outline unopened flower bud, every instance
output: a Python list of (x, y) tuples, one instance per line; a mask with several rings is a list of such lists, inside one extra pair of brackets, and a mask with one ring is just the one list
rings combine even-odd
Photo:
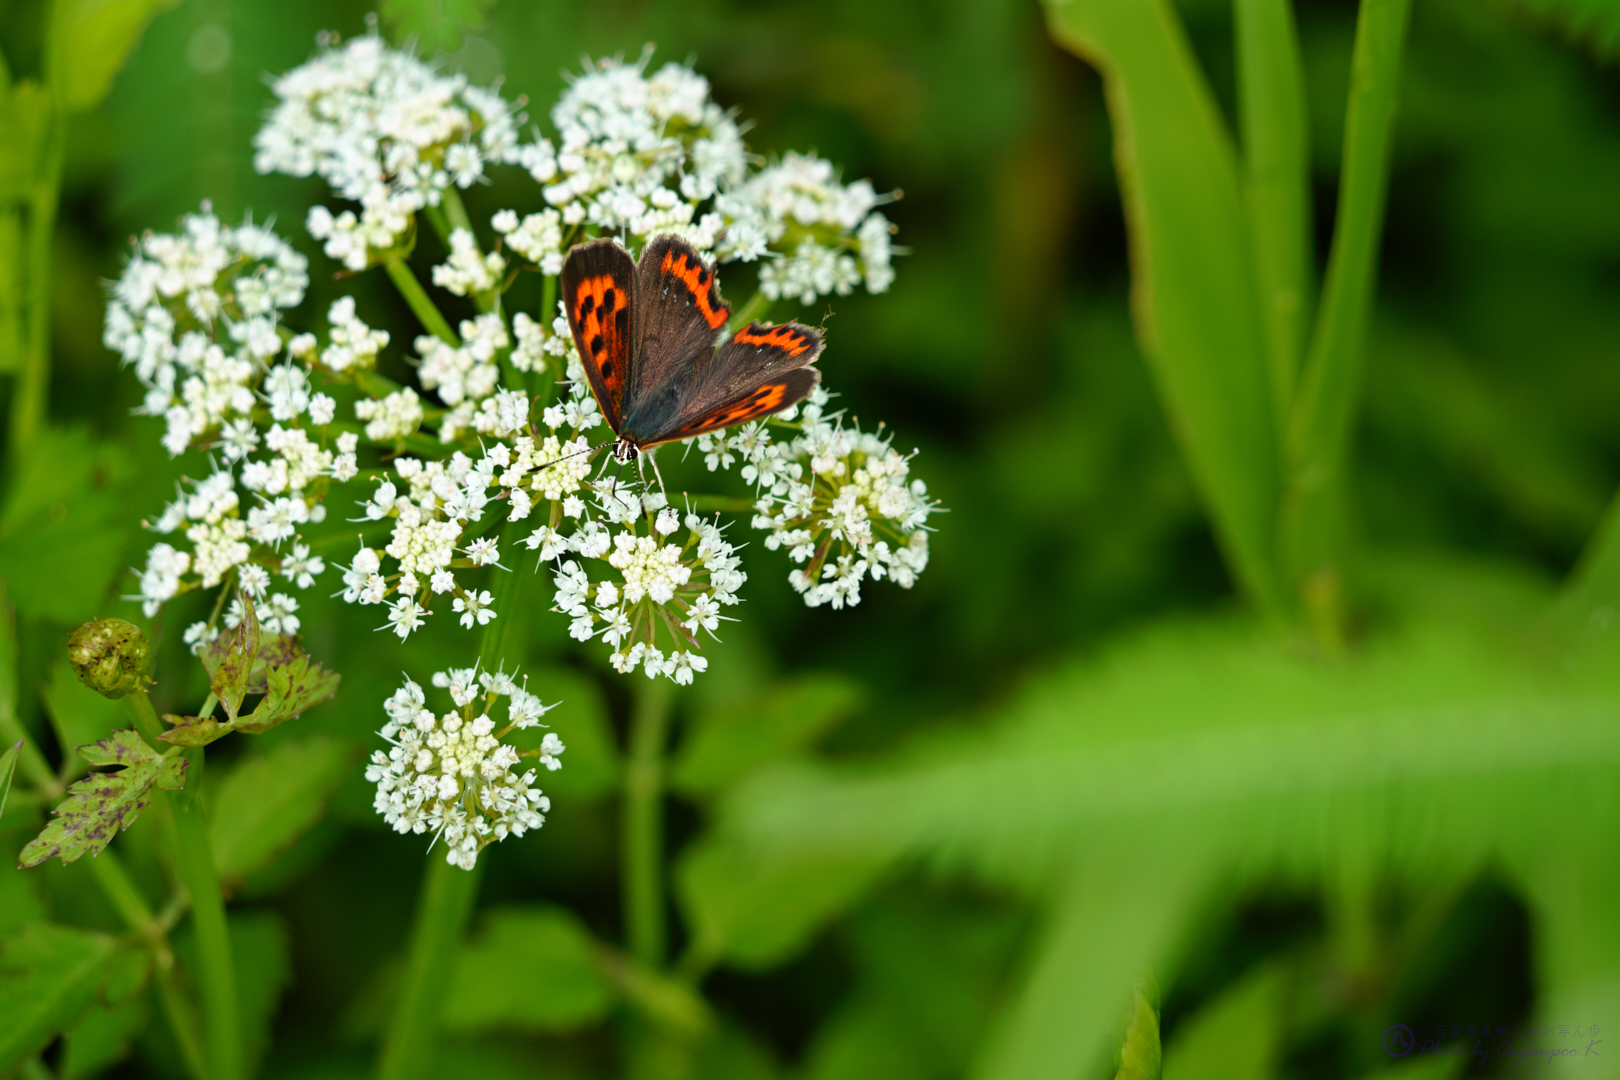
[(141, 629), (119, 618), (104, 618), (83, 624), (69, 635), (68, 658), (82, 683), (106, 697), (116, 699), (140, 688), (149, 681), (145, 675), (150, 659), (150, 647)]

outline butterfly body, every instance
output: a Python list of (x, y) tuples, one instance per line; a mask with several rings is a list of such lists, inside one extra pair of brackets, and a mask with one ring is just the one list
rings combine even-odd
[(560, 280), (567, 319), (594, 396), (615, 436), (613, 458), (624, 464), (660, 443), (696, 436), (775, 413), (803, 400), (819, 382), (819, 373), (812, 365), (823, 347), (819, 332), (796, 323), (773, 325), (754, 322), (729, 335), (723, 332), (731, 311), (721, 297), (715, 275), (693, 248), (675, 236), (656, 236), (643, 250), (639, 263), (612, 239), (600, 239), (572, 248), (564, 264)]

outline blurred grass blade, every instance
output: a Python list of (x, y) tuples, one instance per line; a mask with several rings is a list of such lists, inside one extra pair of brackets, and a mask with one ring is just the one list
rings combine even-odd
[(1280, 427), (1289, 412), (1304, 344), (1309, 310), (1310, 242), (1309, 152), (1304, 72), (1290, 0), (1237, 0), (1234, 6), (1239, 100), (1246, 200), (1269, 353), (1274, 409)]
[(1162, 1069), (1159, 1006), (1155, 987), (1139, 983), (1133, 990), (1133, 1006), (1120, 1052), (1120, 1062), (1113, 1080), (1160, 1080)]
[(1337, 598), (1345, 475), (1351, 430), (1358, 400), (1362, 355), (1373, 298), (1387, 187), (1396, 100), (1410, 0), (1363, 0), (1358, 20), (1347, 111), (1339, 201), (1321, 305), (1293, 411), (1288, 419), (1288, 472), (1282, 526), (1284, 549), (1294, 581), (1306, 589), (1309, 607), (1329, 624), (1337, 624), (1337, 612), (1329, 609)]
[(1566, 635), (1607, 632), (1620, 610), (1620, 492), (1610, 502), (1548, 616), (1555, 632)]
[(5, 807), (9, 793), (17, 761), (24, 744), (23, 740), (19, 740), (0, 756), (0, 820), (3, 820)]
[(1161, 952), (1186, 916), (1201, 884), (1202, 862), (1198, 858), (1158, 859), (1120, 848), (1086, 861), (1079, 880), (1059, 902), (1029, 973), (1007, 1013), (1000, 1018), (971, 1074), (977, 1080), (1065, 1080), (1094, 1071), (1105, 1062), (1126, 991), (1142, 964), (1142, 957)]
[(1278, 1054), (1283, 1033), (1281, 1011), (1284, 982), (1282, 969), (1267, 966), (1249, 975), (1208, 1004), (1183, 1024), (1164, 1056), (1164, 1080), (1267, 1080), (1276, 1075)]
[(1279, 456), (1257, 282), (1234, 150), (1215, 102), (1168, 0), (1076, 0), (1046, 6), (1054, 39), (1098, 68), (1103, 75), (1115, 134), (1116, 161), (1130, 234), (1135, 317), (1142, 346), (1152, 366), (1172, 424), (1208, 508), (1233, 576), (1267, 614), (1281, 613), (1281, 595), (1274, 551)]
[(66, 109), (76, 110), (92, 108), (106, 96), (114, 78), (138, 42), (148, 23), (160, 12), (174, 5), (179, 0), (58, 0), (53, 6), (51, 36), (53, 85)]

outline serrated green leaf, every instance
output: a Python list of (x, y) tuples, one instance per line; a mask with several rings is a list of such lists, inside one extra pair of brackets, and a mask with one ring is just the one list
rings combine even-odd
[(751, 769), (809, 746), (856, 712), (864, 696), (861, 686), (846, 677), (826, 674), (805, 676), (780, 684), (763, 694), (701, 716), (695, 722), (671, 771), (671, 787), (686, 794), (712, 794), (724, 788)]
[(230, 733), (235, 728), (229, 723), (222, 724), (212, 717), (181, 716), (172, 714), (164, 714), (164, 720), (172, 725), (170, 729), (160, 734), (159, 739), (173, 745), (187, 747), (206, 746)]
[(307, 709), (335, 696), (342, 676), (311, 663), (308, 655), (300, 656), (290, 664), (271, 668), (266, 672), (267, 693), (253, 713), (236, 721), (235, 730), (250, 733), (261, 733), (299, 716)]
[(1275, 1075), (1281, 1037), (1283, 972), (1275, 966), (1257, 969), (1185, 1021), (1163, 1053), (1164, 1080), (1267, 1080)]
[(68, 109), (92, 108), (107, 95), (112, 82), (153, 16), (173, 5), (178, 0), (61, 0), (55, 6), (52, 33), (53, 82)]
[(494, 0), (385, 0), (381, 7), (381, 15), (394, 29), (395, 39), (415, 39), (420, 51), (427, 56), (440, 51), (453, 52), (461, 47), (466, 30), (481, 27)]
[[(266, 675), (270, 667), (289, 664), (299, 656), (307, 654), (298, 636), (285, 634), (265, 635), (261, 633), (259, 648), (255, 654), (246, 685), (246, 694), (251, 695), (264, 694), (267, 689)], [(229, 652), (233, 636), (223, 634), (216, 637), (200, 654), (201, 661), (212, 679)]]
[(211, 689), (225, 709), (232, 723), (236, 720), (251, 679), (252, 670), (261, 645), (259, 626), (251, 597), (242, 595), (242, 620), (230, 635), (221, 635), (227, 639), (226, 651), (211, 674)]
[(119, 772), (93, 773), (69, 787), (66, 798), (53, 812), (53, 819), (20, 853), (19, 866), (33, 867), (55, 856), (69, 864), (85, 854), (93, 855), (102, 851), (118, 832), (129, 827), (149, 804), (153, 786), (176, 791), (184, 786), (185, 758), (159, 756), (133, 730), (123, 730), (108, 738), (79, 748), (78, 753), (93, 765), (123, 765)]
[(497, 908), (484, 916), (482, 928), (460, 951), (445, 1008), (444, 1023), (449, 1031), (472, 1032), (501, 1028), (554, 1031), (570, 1030), (604, 1016), (616, 997), (598, 962), (596, 945), (586, 927), (567, 909), (550, 906)]
[(711, 836), (687, 848), (676, 871), (677, 893), (693, 932), (693, 951), (707, 959), (724, 959), (743, 967), (760, 967), (779, 962), (804, 946), (824, 922), (840, 913), (869, 887), (887, 860), (857, 852), (821, 852), (798, 858), (755, 847), (729, 837)]
[(115, 949), (114, 939), (100, 933), (46, 923), (32, 923), (0, 942), (0, 1018), (0, 1075), (7, 1074), (21, 1062), (39, 1051), (57, 1034), (73, 1026), (92, 1003), (102, 979), (102, 966)]
[(1151, 987), (1139, 984), (1134, 988), (1131, 1014), (1119, 1055), (1119, 1064), (1114, 1080), (1161, 1080), (1162, 1067), (1159, 1021), (1159, 1008)]
[(343, 779), (352, 755), (351, 748), (331, 738), (317, 737), (301, 741), (279, 743), (267, 752), (247, 755), (233, 767), (217, 789), (211, 832), (217, 869), (222, 878), (234, 878), (269, 862), (319, 819), (327, 799)]

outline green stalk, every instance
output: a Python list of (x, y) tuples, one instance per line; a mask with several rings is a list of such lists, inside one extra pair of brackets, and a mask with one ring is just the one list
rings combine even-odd
[(762, 317), (769, 310), (773, 303), (763, 292), (758, 291), (732, 316), (728, 329), (733, 333), (746, 326), (751, 322)]
[[(430, 1075), (434, 1043), (456, 953), (476, 898), (485, 860), (481, 857), (471, 872), (458, 869), (441, 857), (430, 857), (418, 902), (401, 989), (380, 1054), (378, 1069), (380, 1080), (409, 1080)], [(479, 661), (487, 670), (497, 667), (506, 648), (520, 653), (517, 613), (521, 585), (531, 574), (494, 568), (493, 605), (499, 615), (483, 629)], [(519, 537), (518, 523), (510, 523), (504, 532), (503, 551), (510, 551)]]
[(387, 256), (383, 264), (389, 276), (425, 329), (453, 347), (458, 347), (461, 343), (444, 317), (438, 310), (402, 257), (396, 254)]
[(668, 684), (661, 679), (638, 683), (631, 725), (625, 779), (622, 850), (623, 904), (630, 953), (641, 965), (655, 970), (663, 966), (665, 947), (664, 901), (662, 883), (662, 808), (663, 758), (671, 713), (671, 697)]
[(1321, 307), (1296, 400), (1288, 419), (1287, 480), (1282, 511), (1282, 541), (1296, 587), (1319, 642), (1330, 649), (1337, 645), (1341, 631), (1340, 600), (1344, 538), (1343, 503), (1350, 434), (1358, 396), (1365, 332), (1372, 303), (1387, 184), (1396, 99), (1410, 0), (1362, 0), (1354, 47), (1337, 218)]
[[(185, 790), (168, 793), (170, 842), (176, 875), (190, 898), (199, 952), (199, 979), (203, 998), (209, 1071), (214, 1080), (236, 1080), (243, 1076), (242, 1042), (234, 966), (224, 901), (200, 790), (204, 763), (202, 748), (183, 751), (189, 762)], [(146, 692), (137, 691), (129, 696), (144, 733), (163, 730)], [(212, 694), (201, 715), (212, 711)]]
[(1245, 193), (1267, 337), (1274, 401), (1279, 424), (1286, 423), (1307, 328), (1310, 252), (1309, 149), (1303, 68), (1290, 0), (1237, 0), (1234, 7), (1241, 125), (1243, 140)]
[(445, 189), (442, 193), (442, 204), (448, 224), (451, 230), (462, 229), (470, 233), (474, 231), (458, 191), (453, 186)]
[(56, 93), (51, 93), (51, 113), (41, 169), (29, 201), (26, 249), (25, 347), (22, 366), (13, 390), (10, 442), (12, 466), (29, 450), (44, 423), (48, 401), (50, 366), (50, 259), (63, 159), (63, 111)]

